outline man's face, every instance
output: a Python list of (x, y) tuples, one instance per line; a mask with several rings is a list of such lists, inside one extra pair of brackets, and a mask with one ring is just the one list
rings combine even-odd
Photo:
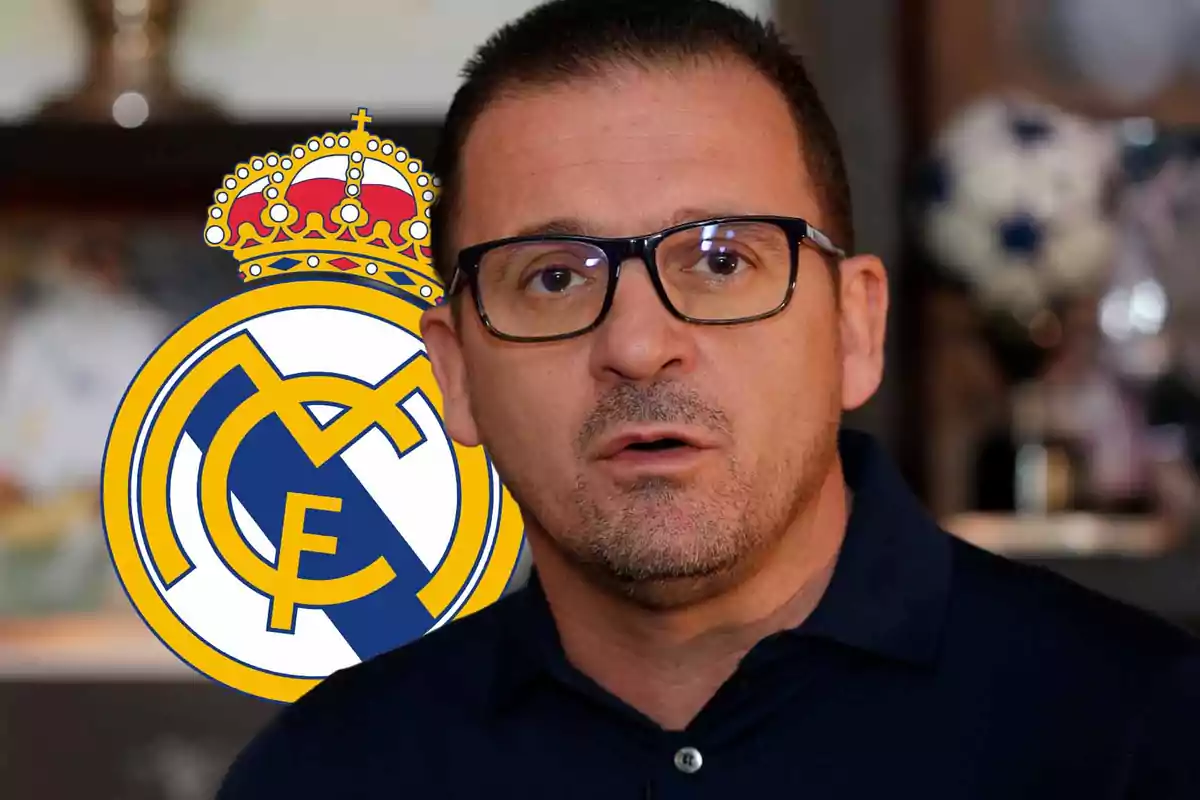
[[(508, 343), (487, 334), (466, 297), (458, 332), (445, 305), (425, 315), (423, 332), (444, 397), (450, 435), (466, 445), (484, 444), (521, 508), (536, 555), (572, 562), (648, 604), (673, 605), (711, 593), (751, 568), (787, 530), (834, 469), (840, 410), (864, 402), (878, 385), (885, 297), (882, 268), (872, 259), (852, 259), (843, 265), (840, 312), (837, 282), (819, 253), (802, 247), (796, 293), (785, 312), (760, 322), (729, 326), (695, 326), (674, 318), (662, 304), (641, 261), (625, 263), (608, 318), (598, 330), (572, 339), (542, 344)], [(615, 69), (606, 76), (524, 91), (495, 102), (476, 121), (465, 144), (455, 247), (511, 236), (554, 220), (572, 219), (594, 236), (633, 236), (708, 216), (743, 214), (799, 216), (821, 228), (819, 197), (803, 163), (799, 134), (782, 97), (752, 68), (733, 63), (649, 70)], [(679, 439), (688, 445), (655, 452), (620, 445), (654, 437)]]

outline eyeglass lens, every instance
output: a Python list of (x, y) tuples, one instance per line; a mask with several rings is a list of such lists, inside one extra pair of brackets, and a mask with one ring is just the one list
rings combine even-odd
[[(762, 222), (736, 222), (692, 227), (675, 232), (660, 240), (654, 258), (667, 299), (681, 315), (699, 321), (732, 321), (759, 316), (777, 308), (785, 300), (791, 275), (791, 245), (785, 232), (774, 224)], [(549, 337), (569, 334), (590, 327), (601, 313), (613, 271), (602, 249), (581, 240), (519, 242), (488, 251), (479, 264), (478, 281), (479, 300), (492, 327), (502, 334), (519, 337)]]

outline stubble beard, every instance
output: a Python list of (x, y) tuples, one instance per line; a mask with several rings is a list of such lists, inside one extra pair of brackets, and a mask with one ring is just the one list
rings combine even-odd
[(753, 574), (785, 535), (791, 525), (819, 491), (836, 452), (836, 428), (830, 438), (824, 430), (818, 440), (808, 443), (791, 458), (778, 461), (751, 476), (739, 470), (736, 462), (730, 463), (726, 478), (707, 484), (682, 485), (663, 480), (647, 480), (601, 499), (582, 480), (575, 490), (574, 503), (580, 523), (565, 532), (549, 535), (558, 550), (581, 569), (636, 604), (649, 609), (666, 610), (693, 604), (726, 592)]
[[(601, 487), (580, 472), (568, 504), (540, 496), (535, 507), (522, 503), (522, 513), (533, 526), (545, 532), (546, 543), (596, 583), (647, 609), (665, 610), (697, 603), (729, 590), (754, 572), (821, 488), (836, 455), (837, 415), (832, 416), (804, 441), (786, 447), (746, 470), (731, 456), (723, 473), (698, 482), (649, 477), (623, 485)], [(638, 420), (699, 422), (729, 432), (727, 418), (687, 390), (670, 387), (625, 388), (602, 400), (580, 434), (580, 448), (615, 422)], [(558, 505), (554, 526), (541, 526), (536, 507)]]
[(718, 593), (733, 584), (754, 554), (765, 549), (772, 537), (749, 502), (753, 487), (731, 467), (729, 477), (708, 493), (698, 486), (659, 479), (644, 480), (601, 499), (583, 480), (579, 482), (573, 499), (579, 523), (554, 541), (565, 556), (604, 585), (643, 607), (665, 609), (695, 602)]
[[(568, 491), (550, 489), (542, 477), (529, 472), (530, 462), (507, 446), (488, 449), (506, 487), (520, 507), (528, 535), (557, 553), (551, 560), (565, 562), (594, 584), (648, 610), (668, 610), (694, 604), (724, 593), (754, 574), (821, 490), (837, 455), (838, 406), (832, 401), (825, 421), (798, 442), (783, 443), (748, 467), (731, 456), (720, 475), (710, 471), (703, 480), (685, 481), (649, 477), (622, 485), (598, 485), (602, 479), (586, 477), (582, 468)], [(623, 385), (602, 398), (584, 425), (575, 445), (579, 455), (598, 437), (622, 422), (683, 422), (703, 425), (726, 434), (726, 441), (734, 441), (728, 418), (689, 389), (663, 384), (647, 387)]]

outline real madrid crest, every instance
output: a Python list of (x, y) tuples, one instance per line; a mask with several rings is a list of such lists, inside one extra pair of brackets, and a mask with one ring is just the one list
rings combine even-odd
[(370, 117), (360, 108), (352, 130), (324, 135), (238, 165), (216, 192), (203, 235), (207, 244), (233, 252), (248, 289), (191, 320), (159, 347), (132, 382), (113, 423), (103, 464), (104, 521), (114, 566), (134, 606), (165, 645), (198, 671), (239, 691), (278, 701), (293, 701), (331, 673), (424, 635), (499, 598), (514, 573), (524, 534), (519, 513), (483, 450), (451, 442), (441, 423), (441, 397), (418, 333), (419, 314), (442, 297), (443, 288), (431, 264), (428, 219), (438, 183), (402, 148), (365, 130)]

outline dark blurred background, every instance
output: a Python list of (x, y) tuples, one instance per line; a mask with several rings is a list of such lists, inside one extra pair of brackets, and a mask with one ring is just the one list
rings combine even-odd
[[(887, 378), (878, 397), (849, 421), (881, 436), (929, 507), (954, 533), (1012, 557), (1039, 563), (1103, 592), (1200, 631), (1200, 530), (1196, 524), (1200, 450), (1200, 1), (1174, 0), (740, 0), (734, 5), (776, 21), (805, 54), (843, 137), (854, 192), (860, 249), (881, 255), (890, 268), (894, 307)], [(278, 707), (210, 684), (176, 661), (136, 619), (113, 577), (96, 508), (100, 460), (109, 422), (125, 387), (151, 350), (179, 323), (240, 289), (234, 261), (201, 241), (204, 213), (222, 176), (243, 158), (346, 126), (357, 106), (370, 108), (374, 131), (429, 159), (462, 62), (493, 29), (536, 4), (531, 0), (3, 0), (0, 4), (0, 798), (208, 799), (230, 758)]]

